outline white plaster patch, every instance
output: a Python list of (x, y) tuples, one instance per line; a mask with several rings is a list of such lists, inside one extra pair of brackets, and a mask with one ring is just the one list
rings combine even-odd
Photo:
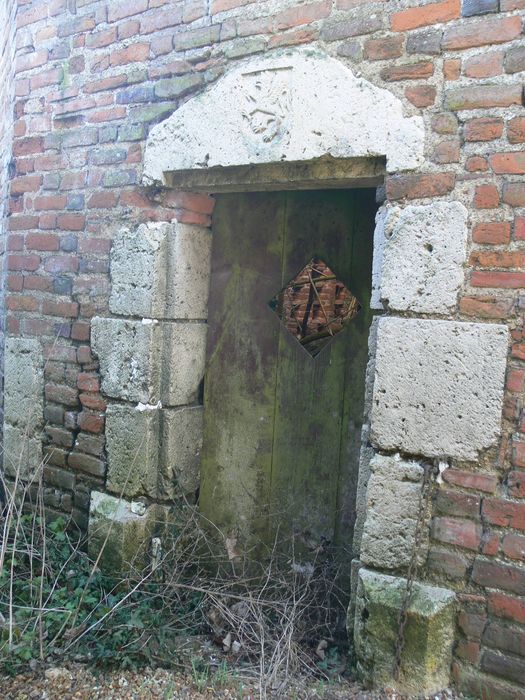
[(427, 313), (446, 313), (456, 307), (458, 294), (464, 279), (464, 264), (466, 257), (467, 235), (467, 210), (460, 202), (436, 202), (430, 205), (400, 207), (389, 207), (376, 230), (386, 238), (384, 245), (378, 244), (381, 253), (380, 297), (391, 309)]
[(388, 450), (399, 450), (410, 454), (461, 459), (476, 459), (480, 451), (493, 445), (500, 434), (503, 393), (509, 330), (503, 325), (384, 317), (379, 322), (373, 396), (371, 412), (371, 441), (375, 446)]
[(295, 49), (249, 60), (231, 71), (208, 90), (188, 101), (166, 120), (152, 129), (146, 145), (143, 180), (146, 185), (165, 184), (164, 174), (168, 172), (278, 162), (302, 162), (326, 156), (345, 158), (386, 156), (387, 170), (391, 172), (416, 168), (423, 163), (424, 131), (422, 117), (404, 117), (401, 101), (388, 91), (374, 86), (369, 81), (357, 77), (339, 61), (319, 52)]

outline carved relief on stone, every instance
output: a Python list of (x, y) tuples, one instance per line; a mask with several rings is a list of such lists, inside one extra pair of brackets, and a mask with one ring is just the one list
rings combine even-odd
[(269, 143), (277, 139), (281, 139), (288, 134), (288, 120), (291, 104), (290, 81), (292, 67), (279, 68), (243, 73), (241, 89), (244, 101), (242, 112), (243, 123), (247, 129), (250, 136), (254, 135), (264, 143)]

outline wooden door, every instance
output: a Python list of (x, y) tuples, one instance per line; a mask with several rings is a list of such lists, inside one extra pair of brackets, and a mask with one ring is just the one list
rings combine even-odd
[[(373, 190), (330, 191), (316, 191), (232, 194), (218, 196), (214, 213), (212, 266), (207, 361), (204, 390), (205, 418), (200, 501), (201, 512), (228, 537), (236, 537), (243, 549), (294, 537), (295, 548), (302, 551), (329, 543), (350, 545), (355, 515), (355, 496), (362, 421), (368, 334), (371, 318), (369, 307), (373, 226), (375, 209)], [(313, 258), (324, 262), (360, 302), (360, 312), (313, 358), (284, 325), (269, 303)]]

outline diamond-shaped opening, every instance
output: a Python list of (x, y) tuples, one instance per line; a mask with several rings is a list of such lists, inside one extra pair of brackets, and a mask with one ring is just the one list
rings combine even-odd
[(336, 276), (329, 266), (319, 258), (314, 257), (268, 304), (274, 310), (286, 328), (310, 354), (314, 357), (356, 316), (361, 307), (359, 301)]

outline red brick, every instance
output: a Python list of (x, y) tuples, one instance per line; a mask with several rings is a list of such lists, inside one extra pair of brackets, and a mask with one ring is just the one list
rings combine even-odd
[(24, 278), (24, 289), (28, 290), (45, 291), (52, 291), (53, 287), (53, 280), (50, 276), (32, 275), (26, 275)]
[(486, 18), (477, 21), (469, 22), (446, 28), (444, 34), (442, 42), (442, 47), (447, 50), (460, 50), (490, 44), (494, 44), (503, 43), (519, 37), (521, 33), (521, 18), (517, 16), (508, 17)]
[(17, 28), (21, 28), (47, 18), (48, 12), (48, 8), (46, 2), (32, 7), (24, 11), (19, 11), (16, 17), (16, 24)]
[(47, 258), (44, 264), (45, 271), (55, 274), (58, 273), (71, 272), (73, 273), (78, 271), (79, 263), (77, 256), (64, 255), (62, 256), (54, 256)]
[(104, 429), (104, 416), (97, 414), (89, 413), (83, 410), (78, 417), (78, 424), (81, 429), (87, 432), (98, 434), (102, 433)]
[(59, 250), (60, 240), (58, 236), (50, 234), (29, 234), (25, 240), (27, 250), (50, 251), (55, 251)]
[(471, 156), (466, 159), (465, 165), (465, 169), (469, 172), (486, 172), (489, 168), (488, 163), (486, 159), (480, 156)]
[(149, 57), (150, 47), (149, 43), (135, 43), (123, 49), (111, 53), (110, 58), (110, 62), (111, 66), (118, 66), (140, 61), (144, 61)]
[(520, 288), (525, 286), (525, 272), (494, 272), (480, 271), (474, 270), (471, 279), (471, 284), (476, 287), (505, 288), (513, 289)]
[(482, 514), (483, 518), (492, 524), (502, 527), (509, 527), (511, 528), (525, 530), (525, 503), (521, 503), (503, 499), (487, 497), (483, 500), (482, 509)]
[(444, 0), (441, 2), (433, 3), (400, 11), (393, 14), (391, 20), (391, 26), (393, 31), (403, 31), (442, 22), (447, 22), (453, 19), (460, 17), (461, 5), (460, 0)]
[(10, 187), (11, 196), (23, 194), (29, 192), (34, 192), (38, 191), (42, 183), (42, 175), (27, 175), (23, 177), (14, 178), (11, 182)]
[(42, 137), (34, 136), (32, 137), (27, 137), (19, 139), (14, 139), (13, 144), (13, 156), (24, 156), (43, 152), (43, 141)]
[(71, 333), (71, 339), (85, 342), (90, 340), (90, 324), (86, 322), (77, 322), (72, 324)]
[(124, 73), (120, 75), (112, 76), (86, 83), (83, 87), (84, 92), (90, 94), (98, 92), (113, 90), (113, 89), (127, 84), (127, 77)]
[(482, 244), (487, 244), (498, 245), (505, 244), (510, 242), (511, 225), (510, 222), (486, 222), (478, 224), (474, 227), (472, 237), (474, 242)]
[(98, 392), (100, 388), (99, 380), (96, 374), (82, 372), (78, 374), (77, 381), (77, 386), (81, 391), (88, 392)]
[(113, 192), (107, 191), (100, 191), (98, 192), (94, 192), (89, 198), (87, 204), (88, 208), (97, 208), (101, 209), (108, 208), (113, 208), (117, 203), (117, 194)]
[(471, 521), (457, 518), (445, 517), (435, 517), (432, 523), (432, 534), (433, 538), (441, 542), (472, 550), (478, 551), (481, 541), (482, 529), (480, 524)]
[(514, 151), (514, 152), (497, 153), (490, 156), (489, 161), (495, 173), (502, 174), (525, 174), (525, 152)]
[(73, 469), (85, 472), (93, 476), (102, 478), (105, 474), (105, 464), (99, 459), (90, 455), (77, 452), (72, 452), (68, 457), (68, 465)]
[(469, 120), (465, 123), (463, 131), (464, 137), (466, 141), (489, 141), (501, 137), (503, 132), (503, 120), (500, 118), (482, 117)]
[(520, 369), (510, 368), (507, 373), (506, 386), (507, 390), (516, 393), (520, 393), (524, 390), (525, 386), (525, 369)]
[(496, 475), (477, 472), (469, 472), (451, 468), (447, 468), (442, 474), (444, 481), (451, 484), (465, 488), (481, 491), (488, 493), (494, 493), (498, 482)]
[(117, 33), (116, 28), (109, 28), (109, 29), (89, 34), (86, 37), (86, 48), (100, 48), (108, 46), (115, 42), (117, 38)]
[(453, 81), (458, 80), (460, 76), (461, 66), (461, 59), (445, 59), (443, 62), (443, 76), (445, 81)]
[(424, 108), (434, 104), (437, 92), (435, 87), (430, 85), (419, 85), (405, 88), (405, 96), (413, 105), (419, 108)]
[(323, 0), (320, 2), (314, 2), (307, 4), (294, 7), (293, 6), (278, 13), (275, 18), (275, 23), (277, 30), (283, 30), (310, 23), (326, 17), (330, 14), (332, 8), (332, 4), (331, 0)]
[(525, 207), (525, 183), (516, 182), (514, 183), (504, 183), (503, 190), (503, 201), (507, 204), (517, 207)]
[(75, 302), (44, 300), (42, 308), (43, 314), (64, 317), (71, 317), (76, 318), (78, 314), (78, 304)]
[(119, 119), (123, 119), (126, 115), (126, 107), (122, 106), (117, 106), (95, 112), (89, 115), (87, 121), (90, 123), (100, 123)]
[(67, 200), (66, 196), (62, 195), (49, 195), (36, 197), (33, 202), (33, 206), (35, 210), (60, 210), (65, 209), (67, 204)]
[(98, 395), (84, 393), (79, 395), (80, 401), (82, 405), (86, 408), (96, 411), (102, 411), (106, 409), (106, 403), (102, 397)]
[(60, 84), (63, 78), (63, 72), (62, 68), (51, 68), (51, 69), (44, 71), (32, 76), (30, 79), (30, 86), (31, 90), (35, 90), (41, 88)]
[(517, 251), (507, 251), (477, 250), (472, 253), (470, 257), (470, 262), (471, 266), (487, 268), (510, 268), (519, 269), (525, 267), (525, 252)]
[(512, 597), (498, 592), (490, 592), (488, 595), (488, 609), (490, 614), (512, 620), (519, 623), (525, 623), (525, 599)]
[(148, 6), (148, 0), (126, 0), (123, 2), (115, 3), (111, 3), (108, 9), (108, 22), (115, 22), (121, 19), (141, 13), (147, 10)]
[(441, 164), (460, 162), (460, 144), (458, 139), (448, 139), (437, 144), (433, 152), (432, 157), (433, 162)]
[(91, 253), (95, 254), (108, 253), (111, 247), (111, 240), (103, 238), (82, 238), (79, 243), (79, 253)]
[(79, 230), (83, 230), (85, 226), (86, 219), (85, 215), (81, 214), (71, 213), (66, 213), (58, 215), (57, 220), (57, 224), (59, 229), (63, 230), (74, 231)]
[(525, 143), (525, 117), (515, 117), (510, 119), (507, 126), (507, 136), (509, 143)]
[[(118, 37), (119, 41), (121, 41), (128, 38), (137, 36), (140, 32), (140, 28), (141, 24), (139, 20), (129, 20), (129, 21), (118, 24)], [(175, 11), (178, 8), (174, 8)], [(175, 12), (172, 13), (175, 14)]]
[(414, 63), (394, 64), (383, 68), (380, 73), (380, 77), (384, 80), (390, 82), (404, 80), (420, 80), (432, 76), (434, 71), (434, 66), (432, 61), (420, 61)]
[(512, 559), (521, 561), (525, 561), (525, 536), (512, 533), (507, 533), (503, 539), (502, 545), (502, 549), (505, 555)]
[(23, 72), (46, 64), (48, 59), (48, 51), (44, 49), (21, 55), (16, 58), (15, 65), (15, 73)]
[(500, 201), (499, 193), (497, 187), (492, 184), (484, 184), (476, 187), (475, 192), (473, 204), (477, 209), (494, 208), (498, 206)]
[(19, 234), (9, 234), (7, 241), (7, 251), (12, 252), (16, 252), (23, 251), (24, 247), (24, 236)]
[(472, 580), (476, 583), (483, 586), (493, 588), (498, 588), (521, 595), (525, 595), (525, 570), (504, 564), (491, 560), (476, 558), (472, 573)]
[(77, 406), (78, 400), (78, 393), (76, 389), (66, 386), (49, 383), (45, 385), (45, 394), (46, 400), (70, 406)]
[(7, 289), (12, 292), (22, 292), (24, 279), (21, 275), (8, 275), (7, 280)]
[(521, 467), (525, 467), (525, 442), (515, 439), (513, 441), (513, 445), (512, 460), (513, 466)]
[(367, 39), (364, 43), (364, 57), (368, 60), (385, 60), (400, 57), (403, 51), (402, 47), (403, 43), (403, 36), (391, 36), (377, 39)]
[(427, 563), (429, 570), (437, 574), (441, 577), (445, 576), (454, 579), (463, 579), (470, 563), (469, 558), (463, 553), (431, 547), (428, 558)]
[(451, 191), (454, 187), (455, 181), (455, 176), (451, 173), (428, 173), (430, 174), (412, 175), (396, 175), (388, 178), (386, 186), (387, 198), (391, 200), (396, 200), (404, 198), (412, 199), (417, 198), (430, 198), (444, 195)]
[(525, 471), (514, 470), (510, 472), (508, 478), (508, 483), (509, 495), (514, 498), (525, 498)]
[(209, 215), (212, 213), (215, 205), (215, 199), (209, 195), (196, 193), (178, 192), (174, 190), (167, 190), (162, 197), (162, 204), (167, 207), (174, 208), (180, 208), (195, 212)]
[(457, 644), (455, 651), (455, 656), (465, 660), (472, 664), (477, 665), (480, 655), (480, 644), (477, 642), (468, 640), (460, 639)]
[(38, 310), (39, 306), (38, 300), (33, 297), (29, 296), (19, 295), (8, 295), (6, 298), (6, 308), (11, 311), (26, 311), (33, 312)]
[(11, 271), (18, 271), (22, 270), (31, 271), (35, 271), (39, 267), (41, 259), (38, 255), (8, 255), (7, 264), (7, 269)]
[(453, 490), (441, 488), (438, 492), (435, 504), (438, 512), (445, 515), (463, 517), (468, 517), (477, 520), (480, 518), (480, 496), (476, 494), (465, 493)]
[(503, 72), (503, 52), (489, 52), (477, 55), (464, 60), (463, 65), (463, 69), (464, 75), (470, 78), (484, 78), (499, 75)]

